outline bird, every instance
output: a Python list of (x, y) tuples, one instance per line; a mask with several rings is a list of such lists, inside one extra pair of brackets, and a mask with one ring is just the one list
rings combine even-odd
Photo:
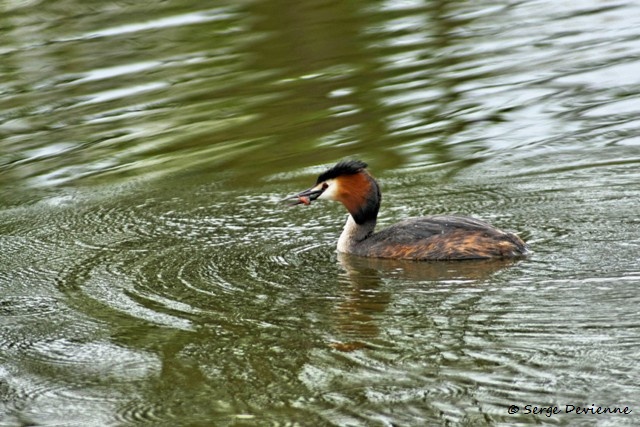
[(409, 218), (376, 232), (375, 228), (381, 203), (381, 194), (379, 184), (367, 170), (368, 164), (359, 160), (342, 160), (318, 176), (315, 185), (283, 200), (296, 200), (290, 206), (303, 204), (308, 205), (317, 200), (329, 200), (341, 202), (349, 213), (346, 223), (337, 243), (337, 252), (366, 257), (427, 261), (518, 258), (529, 254), (529, 248), (522, 239), (515, 234), (498, 229), (486, 222), (475, 218), (453, 215), (437, 215)]

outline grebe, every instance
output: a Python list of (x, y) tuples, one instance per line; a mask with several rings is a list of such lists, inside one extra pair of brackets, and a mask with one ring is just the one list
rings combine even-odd
[(514, 234), (502, 231), (481, 220), (466, 217), (447, 215), (439, 215), (407, 219), (378, 232), (374, 233), (381, 200), (381, 194), (377, 182), (366, 170), (367, 164), (359, 160), (341, 161), (320, 175), (313, 187), (284, 200), (297, 199), (292, 205), (304, 204), (308, 205), (316, 199), (323, 199), (340, 201), (350, 213), (337, 245), (338, 252), (368, 257), (420, 260), (449, 260), (509, 258), (527, 255), (527, 248), (523, 240)]

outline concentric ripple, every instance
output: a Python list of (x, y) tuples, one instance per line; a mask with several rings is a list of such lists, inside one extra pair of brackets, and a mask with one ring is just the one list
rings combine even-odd
[[(550, 2), (419, 2), (291, 2), (286, 11), (276, 2), (222, 2), (212, 10), (195, 1), (117, 2), (64, 0), (2, 3), (0, 69), (0, 425), (168, 425), (455, 426), (572, 425), (633, 426), (640, 406), (638, 363), (640, 286), (639, 185), (640, 10), (637, 2)], [(323, 168), (342, 158), (362, 158), (379, 181), (384, 195), (378, 225), (386, 226), (409, 216), (450, 213), (474, 216), (523, 236), (533, 253), (522, 260), (457, 263), (426, 263), (355, 258), (334, 253), (346, 214), (342, 206), (319, 200), (310, 206), (288, 207), (277, 200), (311, 185)], [(530, 405), (630, 406), (631, 417), (509, 414), (508, 407)]]
[[(184, 206), (178, 211), (172, 202), (150, 198), (125, 209), (104, 202), (96, 203), (86, 202), (81, 209), (66, 210), (56, 220), (56, 227), (64, 232), (69, 243), (68, 249), (77, 259), (62, 266), (56, 282), (70, 303), (90, 316), (105, 317), (107, 307), (114, 315), (125, 314), (133, 318), (188, 331), (195, 327), (194, 322), (208, 316), (233, 316), (234, 311), (263, 305), (262, 299), (292, 280), (308, 284), (314, 279), (305, 274), (305, 265), (317, 264), (320, 257), (330, 262), (333, 250), (309, 235), (300, 236), (300, 230), (278, 226), (251, 228), (252, 224), (281, 211), (281, 206), (267, 204), (256, 210), (255, 201), (244, 200), (240, 195), (232, 213), (219, 213), (230, 206), (217, 204)], [(282, 301), (270, 301), (275, 307), (291, 304), (290, 298), (283, 295)], [(274, 246), (276, 253), (265, 249), (265, 244)]]

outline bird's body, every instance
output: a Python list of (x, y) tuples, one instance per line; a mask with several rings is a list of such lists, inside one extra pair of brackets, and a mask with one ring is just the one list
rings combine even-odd
[(507, 258), (523, 255), (526, 251), (524, 242), (516, 235), (499, 230), (485, 222), (472, 218), (447, 215), (439, 215), (407, 219), (360, 240), (343, 237), (353, 235), (350, 229), (359, 227), (350, 216), (339, 241), (338, 251), (363, 256), (385, 258), (425, 260), (433, 260)]
[(343, 231), (338, 241), (337, 251), (367, 257), (421, 260), (451, 260), (505, 258), (519, 257), (527, 254), (527, 248), (524, 242), (515, 234), (502, 231), (481, 220), (462, 216), (442, 215), (410, 218), (377, 232), (375, 227), (381, 199), (379, 187), (376, 181), (366, 170), (366, 164), (359, 161), (343, 161), (319, 176), (315, 186), (295, 196), (297, 203), (309, 204), (315, 199), (327, 199), (341, 201), (350, 213)]

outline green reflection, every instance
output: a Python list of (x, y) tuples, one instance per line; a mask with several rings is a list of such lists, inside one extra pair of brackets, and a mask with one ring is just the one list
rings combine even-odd
[[(8, 2), (0, 7), (0, 105), (0, 423), (10, 425), (76, 424), (81, 425), (272, 425), (441, 425), (545, 424), (546, 418), (507, 415), (505, 408), (514, 403), (638, 403), (637, 346), (638, 270), (637, 203), (639, 188), (637, 140), (640, 133), (635, 106), (638, 27), (634, 5), (463, 2), (220, 2), (205, 9), (199, 2), (122, 3), (64, 0), (53, 2)], [(427, 213), (459, 213), (481, 217), (523, 234), (535, 249), (534, 256), (520, 263), (422, 263), (336, 258), (333, 247), (341, 229), (340, 206), (289, 210), (274, 201), (307, 184), (314, 168), (350, 156), (366, 159), (384, 187), (383, 224)], [(576, 420), (559, 417), (549, 422), (568, 425)]]

